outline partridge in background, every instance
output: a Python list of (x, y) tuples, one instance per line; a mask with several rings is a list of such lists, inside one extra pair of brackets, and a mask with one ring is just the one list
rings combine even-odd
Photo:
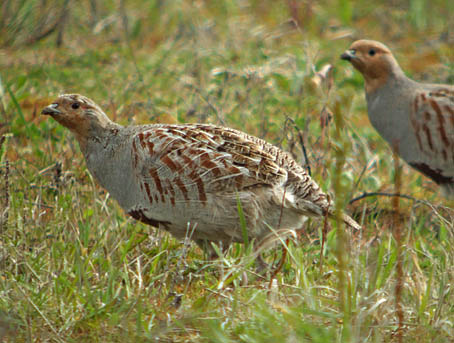
[[(273, 231), (300, 229), (306, 216), (333, 216), (328, 197), (302, 168), (289, 154), (262, 140), (233, 129), (206, 124), (156, 124), (124, 127), (111, 121), (103, 111), (91, 100), (76, 93), (61, 96), (42, 111), (70, 130), (78, 141), (89, 171), (130, 216), (142, 222), (166, 230), (179, 239), (188, 236), (201, 246), (206, 242), (223, 243), (224, 248), (232, 242), (243, 242), (238, 205), (239, 199), (244, 214), (249, 238), (260, 242)], [(359, 229), (359, 225), (347, 215), (342, 215), (343, 220), (351, 227)]]
[(407, 78), (390, 51), (383, 43), (370, 40), (358, 40), (353, 43), (348, 50), (341, 55), (341, 59), (349, 61), (364, 77), (369, 119), (376, 130), (409, 165), (431, 179), (440, 186), (444, 195), (450, 198), (454, 198), (454, 86), (450, 85), (419, 83)]

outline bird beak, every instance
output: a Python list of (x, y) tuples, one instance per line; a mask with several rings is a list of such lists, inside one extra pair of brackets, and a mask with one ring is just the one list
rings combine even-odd
[(342, 59), (347, 61), (351, 61), (356, 58), (356, 51), (352, 49), (346, 51), (339, 57)]
[(60, 114), (62, 113), (61, 111), (57, 109), (58, 105), (59, 104), (54, 103), (46, 107), (42, 110), (41, 114), (47, 115), (51, 115), (51, 116)]

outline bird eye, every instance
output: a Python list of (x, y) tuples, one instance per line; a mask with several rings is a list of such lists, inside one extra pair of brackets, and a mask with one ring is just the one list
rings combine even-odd
[(72, 109), (78, 109), (80, 106), (81, 105), (77, 102), (75, 102), (71, 105)]
[(370, 49), (368, 53), (370, 56), (374, 56), (376, 52), (374, 49)]

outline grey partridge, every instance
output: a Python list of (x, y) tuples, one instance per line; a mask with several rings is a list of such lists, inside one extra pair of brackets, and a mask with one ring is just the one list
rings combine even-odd
[(450, 85), (421, 83), (414, 81), (406, 76), (388, 48), (380, 42), (369, 40), (358, 40), (351, 44), (350, 48), (341, 55), (342, 59), (350, 62), (364, 76), (366, 97), (369, 118), (373, 126), (386, 141), (390, 144), (394, 151), (412, 167), (431, 179), (440, 186), (444, 195), (449, 198), (454, 198), (454, 86)]
[[(124, 127), (111, 121), (103, 111), (92, 100), (77, 94), (66, 94), (59, 97), (50, 105), (42, 110), (43, 114), (49, 115), (72, 132), (78, 141), (89, 171), (129, 215), (142, 222), (165, 230), (180, 239), (192, 232), (191, 238), (202, 247), (205, 242), (216, 242), (227, 246), (232, 242), (244, 242), (238, 207), (239, 201), (243, 211), (249, 238), (261, 242), (273, 231), (300, 229), (306, 216), (334, 216), (328, 197), (297, 162), (287, 153), (260, 139), (230, 128), (204, 124), (155, 124)], [(352, 228), (359, 229), (360, 225), (343, 213), (341, 218)]]

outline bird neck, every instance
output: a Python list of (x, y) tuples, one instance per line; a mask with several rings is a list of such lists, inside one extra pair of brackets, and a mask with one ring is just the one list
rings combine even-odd
[(87, 131), (82, 134), (78, 132), (74, 132), (75, 136), (79, 143), (80, 148), (84, 155), (86, 157), (94, 151), (106, 146), (108, 144), (112, 137), (116, 136), (122, 127), (122, 126), (113, 122), (109, 120), (104, 122), (98, 122), (90, 126)]
[(372, 95), (378, 90), (387, 84), (394, 82), (398, 82), (407, 79), (403, 71), (400, 67), (396, 60), (390, 55), (387, 63), (381, 66), (380, 70), (376, 71), (372, 69), (365, 73), (364, 72), (365, 86), (366, 94)]

